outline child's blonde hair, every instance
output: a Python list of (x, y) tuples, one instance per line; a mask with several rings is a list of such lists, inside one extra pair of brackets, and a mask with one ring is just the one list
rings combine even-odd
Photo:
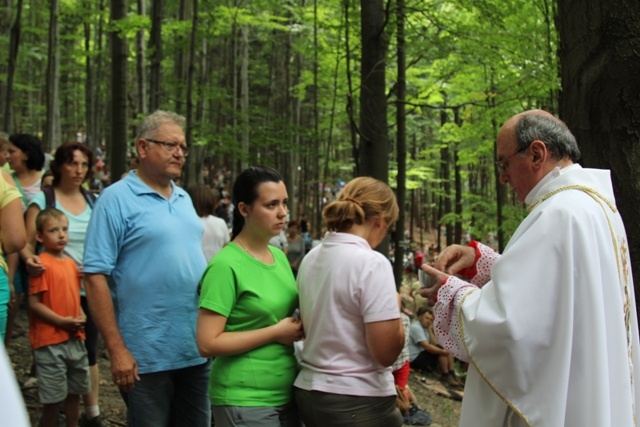
[(36, 218), (35, 225), (36, 223), (36, 230), (39, 234), (43, 232), (44, 225), (47, 220), (52, 219), (56, 219), (67, 218), (65, 214), (61, 211), (55, 208), (49, 207), (39, 212)]

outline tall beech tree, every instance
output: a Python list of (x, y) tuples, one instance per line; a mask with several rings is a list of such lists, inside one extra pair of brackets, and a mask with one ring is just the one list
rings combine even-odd
[(149, 78), (149, 110), (154, 111), (160, 107), (161, 103), (161, 80), (162, 74), (161, 69), (163, 54), (162, 32), (163, 12), (163, 7), (165, 0), (153, 0), (151, 8), (151, 29), (149, 41), (149, 47), (151, 59)]
[(50, 0), (50, 11), (49, 25), (47, 67), (46, 78), (46, 116), (44, 136), (43, 140), (44, 146), (48, 151), (60, 144), (61, 135), (60, 122), (59, 81), (59, 68), (60, 64), (59, 55), (59, 25), (58, 21), (59, 7), (59, 0)]
[(387, 18), (382, 0), (361, 0), (361, 39), (360, 88), (359, 162), (357, 175), (370, 176), (388, 182), (389, 160), (389, 146), (387, 114), (386, 83), (385, 79), (386, 71), (387, 37), (385, 33)]
[(406, 98), (406, 91), (405, 16), (405, 4), (404, 0), (397, 0), (395, 17), (397, 21), (396, 28), (397, 77), (396, 94), (396, 121), (397, 125), (396, 138), (397, 166), (398, 171), (397, 180), (396, 194), (399, 207), (399, 217), (393, 238), (395, 243), (394, 260), (394, 275), (397, 287), (401, 284), (404, 270), (404, 230), (406, 206), (406, 159), (407, 155), (406, 142), (406, 110), (405, 106)]
[(4, 98), (2, 104), (3, 114), (4, 118), (3, 123), (3, 128), (9, 133), (13, 132), (13, 117), (12, 100), (14, 76), (15, 76), (19, 49), (22, 24), (22, 20), (23, 0), (18, 0), (15, 12), (15, 17), (10, 27), (9, 43), (7, 67), (7, 80), (3, 90)]
[[(640, 166), (640, 2), (633, 0), (558, 0), (558, 28), (560, 36), (560, 54), (562, 85), (563, 89), (560, 98), (560, 116), (574, 132), (581, 150), (583, 165), (592, 167), (610, 169), (618, 207), (625, 222), (631, 255), (633, 274), (637, 282), (640, 277), (640, 231), (640, 178), (637, 172)], [(640, 298), (640, 287), (636, 287), (636, 298)]]
[(110, 143), (108, 147), (110, 162), (110, 173), (112, 177), (120, 177), (127, 169), (127, 148), (129, 135), (128, 128), (127, 97), (128, 93), (127, 86), (127, 68), (128, 55), (126, 34), (121, 25), (122, 21), (127, 15), (127, 0), (111, 0), (111, 8), (110, 12), (111, 24), (110, 36), (111, 46), (111, 122)]

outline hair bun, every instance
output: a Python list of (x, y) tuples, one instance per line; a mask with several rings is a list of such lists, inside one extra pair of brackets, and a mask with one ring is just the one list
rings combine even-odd
[(362, 203), (359, 201), (351, 197), (346, 197), (342, 200), (352, 202), (356, 204), (360, 207), (362, 207)]

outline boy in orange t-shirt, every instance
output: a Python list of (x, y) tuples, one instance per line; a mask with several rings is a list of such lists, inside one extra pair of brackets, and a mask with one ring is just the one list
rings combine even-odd
[(36, 240), (44, 246), (44, 252), (39, 256), (45, 269), (41, 276), (30, 279), (29, 297), (30, 317), (30, 341), (33, 349), (39, 389), (39, 398), (43, 406), (42, 427), (56, 426), (59, 404), (65, 401), (64, 407), (67, 426), (77, 426), (79, 417), (79, 396), (89, 392), (89, 373), (87, 353), (83, 342), (86, 317), (80, 305), (80, 274), (74, 261), (64, 256), (63, 251), (67, 243), (68, 235), (68, 220), (64, 213), (54, 208), (47, 208), (39, 213), (36, 219)]

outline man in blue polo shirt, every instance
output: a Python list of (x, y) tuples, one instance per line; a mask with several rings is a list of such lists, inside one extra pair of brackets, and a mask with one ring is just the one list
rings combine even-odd
[(200, 245), (203, 229), (188, 194), (172, 182), (180, 175), (188, 152), (183, 129), (185, 121), (183, 117), (169, 112), (157, 111), (141, 121), (136, 142), (140, 166), (123, 179), (104, 190), (94, 209), (87, 232), (83, 269), (87, 282), (86, 290), (89, 306), (109, 352), (113, 381), (119, 388), (127, 405), (129, 426), (210, 426), (210, 409), (208, 395), (209, 362), (198, 354), (195, 338), (198, 300), (197, 286), (207, 265)]

